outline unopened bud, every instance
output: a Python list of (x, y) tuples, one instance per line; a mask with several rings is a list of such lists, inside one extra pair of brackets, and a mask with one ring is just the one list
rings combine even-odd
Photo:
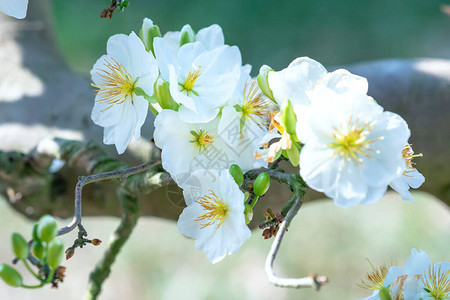
[(187, 24), (185, 25), (184, 25), (180, 33), (180, 47), (188, 43), (195, 42), (195, 33), (191, 27), (191, 26)]
[(41, 217), (38, 223), (38, 231), (37, 229), (39, 239), (42, 241), (49, 242), (54, 239), (57, 235), (58, 231), (57, 226), (57, 224), (55, 220), (52, 216), (48, 215), (43, 215), (45, 216)]
[(47, 262), (50, 268), (55, 269), (60, 265), (62, 260), (64, 256), (64, 246), (63, 242), (59, 239), (54, 239), (49, 243), (48, 248)]
[(19, 260), (24, 259), (28, 257), (29, 251), (28, 245), (24, 238), (21, 235), (17, 233), (13, 233), (11, 239), (13, 251), (15, 255)]
[(257, 178), (255, 180), (253, 186), (253, 192), (256, 194), (254, 195), (260, 196), (264, 195), (266, 193), (270, 186), (270, 177), (267, 172), (262, 172), (264, 173), (259, 174)]
[(97, 239), (92, 239), (91, 242), (94, 246), (98, 246), (103, 242), (101, 240)]
[(44, 246), (43, 246), (41, 242), (37, 241), (34, 241), (31, 247), (31, 251), (34, 256), (40, 260), (44, 258), (45, 256), (46, 251)]
[(1, 264), (3, 265), (0, 265), (0, 278), (2, 278), (4, 282), (11, 286), (16, 287), (18, 287), (22, 285), (22, 276), (13, 268), (5, 264)]
[(66, 249), (65, 253), (66, 255), (66, 260), (69, 260), (72, 256), (73, 258), (73, 256), (75, 252), (75, 248), (74, 250), (71, 246), (70, 248)]
[(265, 239), (269, 239), (273, 236), (272, 229), (273, 228), (268, 228), (264, 230), (262, 234), (262, 235), (264, 238)]
[(244, 179), (243, 177), (243, 173), (240, 167), (236, 164), (232, 164), (229, 169), (229, 171), (231, 175), (234, 179), (237, 185), (240, 186), (242, 185)]
[(261, 91), (270, 99), (275, 102), (274, 98), (273, 93), (270, 88), (268, 81), (268, 76), (269, 72), (273, 71), (273, 69), (267, 65), (263, 65), (260, 69), (260, 71), (257, 77), (257, 79), (258, 85)]

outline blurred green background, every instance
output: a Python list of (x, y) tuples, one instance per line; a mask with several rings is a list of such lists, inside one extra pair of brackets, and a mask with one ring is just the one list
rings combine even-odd
[(450, 58), (450, 17), (440, 11), (440, 6), (450, 1), (434, 0), (340, 0), (298, 0), (294, 1), (280, 0), (193, 0), (189, 1), (171, 0), (131, 0), (131, 6), (123, 13), (116, 13), (112, 19), (99, 19), (99, 12), (110, 4), (110, 0), (77, 0), (76, 2), (63, 0), (53, 0), (56, 21), (60, 45), (68, 61), (77, 71), (88, 72), (97, 58), (106, 52), (106, 41), (112, 34), (138, 32), (144, 17), (150, 18), (160, 26), (162, 32), (180, 30), (184, 24), (190, 24), (196, 31), (217, 22), (223, 29), (227, 44), (240, 46), (244, 62), (254, 66), (253, 73), (257, 72), (262, 64), (267, 64), (276, 69), (284, 68), (297, 56), (309, 56), (319, 61), (326, 66), (346, 64), (375, 59), (397, 57), (437, 57)]
[[(115, 265), (110, 278), (106, 282), (101, 299), (295, 299), (342, 300), (368, 296), (370, 292), (357, 287), (356, 283), (370, 268), (364, 257), (369, 257), (375, 265), (395, 261), (402, 266), (409, 256), (411, 248), (425, 249), (433, 262), (450, 261), (450, 211), (429, 194), (414, 193), (415, 204), (401, 201), (397, 194), (390, 194), (377, 204), (369, 206), (358, 206), (348, 210), (336, 207), (329, 201), (318, 201), (304, 206), (287, 234), (276, 264), (276, 273), (286, 276), (305, 276), (312, 272), (328, 275), (331, 283), (318, 293), (312, 290), (292, 290), (276, 288), (267, 282), (264, 271), (265, 256), (272, 241), (264, 241), (257, 229), (238, 253), (215, 265), (209, 263), (202, 252), (195, 250), (194, 241), (185, 238), (178, 232), (175, 223), (155, 218), (142, 218)], [(163, 32), (178, 30), (188, 22), (196, 30), (214, 23), (222, 26), (228, 44), (240, 46), (244, 63), (253, 64), (255, 73), (263, 63), (278, 69), (284, 68), (297, 56), (309, 56), (328, 66), (385, 58), (432, 57), (450, 58), (450, 18), (440, 11), (440, 6), (450, 1), (430, 0), (348, 0), (344, 1), (322, 0), (273, 1), (264, 0), (190, 1), (168, 0), (159, 1), (131, 0), (131, 6), (123, 13), (116, 13), (112, 20), (99, 18), (100, 11), (109, 5), (110, 0), (54, 0), (53, 5), (58, 42), (63, 54), (74, 70), (87, 74), (97, 58), (106, 52), (106, 41), (113, 34), (139, 31), (143, 18), (148, 17), (158, 24)], [(85, 247), (67, 262), (67, 281), (57, 290), (46, 288), (36, 291), (13, 289), (0, 283), (0, 299), (81, 299), (87, 284), (88, 275), (105, 249), (110, 235), (119, 222), (116, 218), (84, 218), (83, 223), (92, 237), (98, 237), (105, 242), (99, 247)], [(14, 212), (0, 198), (0, 238), (5, 242), (0, 248), (1, 262), (8, 262), (12, 257), (8, 243), (12, 229), (25, 235), (30, 233), (32, 223)], [(76, 237), (67, 234), (64, 238), (67, 245)], [(69, 220), (61, 220), (59, 225), (64, 225)]]

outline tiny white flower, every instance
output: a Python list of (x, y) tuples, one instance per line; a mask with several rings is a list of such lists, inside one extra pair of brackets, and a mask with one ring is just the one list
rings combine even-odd
[(161, 78), (170, 83), (170, 91), (171, 95), (176, 102), (181, 105), (179, 109), (180, 118), (187, 122), (208, 122), (215, 118), (220, 111), (220, 107), (224, 106), (233, 93), (240, 77), (241, 61), (241, 57), (239, 49), (235, 46), (231, 47), (226, 45), (212, 50), (207, 50), (201, 42), (188, 43), (182, 46), (175, 55), (171, 52), (169, 44), (162, 38), (155, 38), (154, 43), (154, 48), (161, 74)]
[(137, 141), (140, 137), (140, 131), (147, 115), (149, 103), (141, 94), (142, 91), (150, 97), (153, 93), (153, 86), (158, 76), (158, 68), (155, 58), (145, 50), (145, 46), (135, 33), (131, 33), (129, 36), (121, 34), (112, 36), (107, 43), (107, 54), (99, 58), (91, 71), (93, 86), (97, 88), (97, 93), (91, 117), (95, 124), (104, 127), (104, 144), (115, 144), (117, 150), (120, 155), (125, 151), (133, 136)]
[(0, 11), (7, 15), (14, 17), (18, 19), (22, 19), (25, 18), (27, 12), (28, 0), (0, 0)]
[[(324, 193), (329, 197), (333, 199), (336, 205), (348, 208), (356, 204), (368, 204), (380, 200), (385, 192), (389, 183), (401, 174), (401, 167), (404, 163), (401, 152), (409, 137), (410, 132), (406, 123), (401, 117), (394, 113), (386, 112), (368, 96), (360, 94), (353, 95), (330, 92), (328, 98), (312, 101), (308, 114), (307, 123), (309, 136), (300, 154), (300, 175), (311, 188)], [(301, 127), (296, 130), (303, 131)]]
[(183, 193), (187, 206), (183, 211), (179, 218), (177, 225), (181, 233), (188, 237), (196, 239), (195, 245), (197, 249), (202, 250), (212, 263), (216, 263), (223, 259), (226, 255), (234, 254), (251, 235), (249, 228), (245, 225), (244, 206), (244, 195), (235, 182), (228, 170), (196, 170), (192, 175), (183, 185)]
[(415, 189), (421, 186), (425, 180), (424, 176), (415, 169), (413, 165), (416, 163), (412, 162), (413, 158), (422, 156), (421, 154), (415, 155), (410, 144), (407, 144), (402, 151), (402, 155), (404, 160), (404, 163), (402, 167), (402, 174), (398, 177), (392, 181), (391, 181), (389, 185), (402, 196), (403, 199), (406, 200), (413, 201), (411, 194), (409, 191), (410, 187)]
[(244, 172), (253, 168), (257, 161), (253, 157), (253, 148), (251, 144), (245, 144), (234, 147), (225, 141), (222, 136), (218, 131), (219, 118), (207, 123), (190, 123), (182, 121), (176, 111), (170, 110), (162, 110), (155, 119), (155, 125), (154, 138), (156, 146), (162, 149), (161, 159), (163, 167), (172, 177), (178, 183), (194, 171), (200, 169), (227, 169), (232, 164), (238, 164)]

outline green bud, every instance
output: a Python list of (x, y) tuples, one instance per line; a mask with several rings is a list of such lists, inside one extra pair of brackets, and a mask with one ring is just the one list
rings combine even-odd
[(266, 193), (270, 186), (270, 176), (266, 173), (265, 172), (258, 175), (258, 176), (255, 180), (253, 186), (253, 190), (255, 194), (255, 195), (260, 196), (264, 195)]
[(1, 264), (3, 265), (0, 265), (0, 277), (9, 285), (14, 287), (18, 287), (22, 285), (22, 276), (13, 268), (5, 264)]
[(234, 164), (232, 164), (229, 169), (229, 171), (231, 175), (234, 179), (238, 186), (241, 186), (243, 182), (244, 178), (243, 179), (243, 174), (241, 169), (238, 165)]
[(296, 129), (297, 117), (293, 109), (291, 102), (287, 99), (282, 111), (280, 119), (281, 123), (286, 131), (289, 135), (294, 136), (296, 135)]
[(245, 220), (246, 224), (249, 224), (251, 221), (253, 217), (253, 210), (250, 204), (246, 203), (244, 204), (245, 206), (244, 214), (245, 216)]
[[(298, 148), (294, 145), (292, 145), (290, 149), (286, 149), (287, 158), (288, 158), (291, 163), (294, 167), (298, 166), (299, 162), (299, 158), (300, 152)], [(295, 143), (294, 141), (293, 143)]]
[(58, 232), (57, 224), (55, 220), (52, 216), (48, 215), (43, 215), (45, 216), (41, 217), (38, 223), (38, 231), (37, 229), (39, 239), (45, 242), (49, 242), (57, 236)]
[(54, 239), (49, 243), (48, 248), (47, 262), (50, 268), (55, 269), (60, 265), (63, 259), (64, 255), (64, 246), (63, 242), (59, 239)]
[(130, 0), (122, 0), (120, 1), (120, 5), (122, 5), (124, 7), (128, 7), (130, 2), (128, 1)]
[(150, 19), (146, 18), (144, 18), (142, 27), (139, 33), (140, 37), (144, 44), (146, 48), (146, 50), (150, 52), (150, 51), (154, 54), (153, 42), (155, 37), (162, 37), (160, 30), (158, 26), (153, 24), (153, 23)]
[(259, 76), (258, 74), (257, 79), (258, 85), (262, 92), (270, 99), (275, 102), (273, 94), (269, 86), (268, 79), (268, 75), (270, 71), (273, 71), (273, 69), (266, 65), (263, 65), (260, 69)]
[(44, 258), (45, 254), (45, 248), (42, 244), (42, 243), (38, 241), (34, 241), (31, 247), (31, 251), (34, 256), (40, 260)]
[(160, 78), (156, 81), (155, 88), (155, 95), (162, 109), (171, 109), (177, 111), (178, 111), (179, 105), (179, 104), (174, 101), (170, 93), (169, 84), (169, 83)]
[(28, 257), (29, 251), (28, 245), (26, 241), (21, 235), (17, 233), (13, 233), (11, 238), (13, 251), (15, 255), (18, 259), (24, 259)]
[(180, 33), (180, 47), (188, 43), (195, 42), (195, 33), (191, 27), (191, 26), (187, 24), (185, 25), (184, 25)]

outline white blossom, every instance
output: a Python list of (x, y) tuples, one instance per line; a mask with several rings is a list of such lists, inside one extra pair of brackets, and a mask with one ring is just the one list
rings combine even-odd
[(154, 48), (161, 74), (161, 78), (170, 83), (170, 91), (171, 95), (176, 102), (181, 105), (179, 109), (180, 118), (187, 122), (208, 122), (215, 118), (219, 112), (221, 107), (224, 106), (233, 93), (240, 77), (241, 61), (241, 57), (239, 49), (235, 46), (231, 47), (226, 45), (212, 50), (207, 50), (201, 42), (188, 43), (184, 45), (174, 54), (170, 51), (170, 46), (166, 40), (162, 38), (155, 38), (154, 43)]
[(97, 93), (91, 117), (95, 124), (104, 127), (104, 144), (114, 144), (119, 154), (125, 151), (133, 136), (137, 141), (140, 137), (141, 128), (146, 118), (149, 104), (142, 93), (152, 96), (153, 92), (153, 86), (158, 76), (158, 68), (155, 58), (145, 50), (144, 43), (133, 32), (129, 36), (121, 34), (112, 36), (107, 43), (107, 54), (99, 58), (91, 71), (93, 86), (97, 88)]
[(0, 11), (7, 15), (14, 17), (18, 19), (22, 19), (25, 18), (27, 12), (28, 0), (0, 0)]
[[(188, 175), (194, 171), (200, 169), (227, 169), (232, 164), (238, 164), (244, 172), (250, 169), (254, 168), (255, 163), (259, 163), (253, 156), (253, 148), (251, 143), (242, 144), (235, 148), (223, 139), (224, 133), (218, 131), (219, 118), (207, 123), (189, 123), (181, 120), (178, 112), (171, 110), (162, 110), (156, 118), (155, 123), (154, 139), (156, 146), (162, 149), (161, 159), (164, 168), (178, 184)], [(235, 138), (239, 138), (238, 134)]]
[(244, 195), (235, 182), (228, 170), (196, 170), (192, 175), (183, 185), (183, 195), (187, 205), (180, 216), (177, 224), (180, 232), (188, 237), (196, 239), (195, 244), (196, 248), (203, 251), (209, 260), (213, 263), (217, 263), (227, 255), (233, 254), (239, 250), (245, 240), (251, 236), (251, 232), (245, 223), (244, 210)]
[(333, 199), (336, 205), (348, 208), (356, 204), (368, 204), (380, 200), (385, 192), (389, 183), (401, 174), (404, 161), (401, 154), (410, 134), (407, 124), (399, 115), (390, 112), (386, 112), (370, 97), (360, 94), (339, 94), (330, 89), (327, 97), (313, 100), (307, 114), (307, 129), (297, 126), (297, 130), (309, 131), (309, 136), (305, 143), (300, 154), (300, 175), (311, 188), (324, 193), (329, 197)]

